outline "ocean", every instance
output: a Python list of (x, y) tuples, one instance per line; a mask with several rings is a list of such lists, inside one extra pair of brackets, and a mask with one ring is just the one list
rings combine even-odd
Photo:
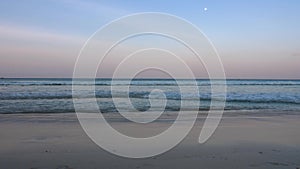
[[(111, 79), (95, 79), (95, 95), (100, 109), (102, 113), (115, 113), (119, 110), (126, 111), (133, 111), (132, 106), (127, 104), (132, 104), (136, 111), (146, 111), (150, 109), (149, 95), (152, 90), (158, 89), (164, 92), (165, 97), (158, 96), (153, 98), (159, 100), (163, 99), (167, 100), (164, 111), (169, 112), (175, 112), (181, 110), (190, 110), (190, 106), (181, 107), (180, 101), (184, 100), (192, 106), (200, 102), (199, 110), (205, 111), (210, 109), (211, 97), (211, 84), (209, 80), (203, 79), (197, 80), (197, 86), (199, 90), (199, 94), (186, 91), (181, 93), (175, 80), (169, 79), (135, 79), (131, 81), (119, 79), (114, 81), (113, 85), (124, 86), (130, 85), (129, 96), (130, 102), (125, 102), (129, 93), (122, 91), (116, 91), (114, 96), (119, 102), (119, 109), (117, 110), (112, 99), (111, 86)], [(0, 79), (0, 114), (9, 113), (70, 113), (74, 112), (73, 97), (75, 100), (78, 96), (72, 96), (72, 79), (51, 79), (35, 78), (31, 79), (27, 78), (8, 78)], [(225, 109), (225, 114), (228, 112), (257, 112), (299, 113), (300, 109), (300, 80), (239, 80), (231, 79), (226, 81), (227, 85), (227, 89)], [(87, 80), (83, 80), (78, 81), (73, 85), (84, 86), (94, 84)], [(190, 80), (178, 80), (187, 87), (190, 85)], [(88, 111), (88, 107), (82, 105), (81, 109)], [(87, 101), (92, 98), (86, 97)]]

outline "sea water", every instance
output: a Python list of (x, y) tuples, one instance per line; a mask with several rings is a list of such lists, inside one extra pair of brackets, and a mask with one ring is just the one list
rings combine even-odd
[[(128, 80), (120, 79), (116, 80), (112, 83), (112, 79), (95, 79), (95, 81), (81, 79), (73, 85), (82, 86), (84, 91), (84, 86), (95, 85), (95, 90), (92, 95), (84, 97), (87, 101), (93, 97), (96, 97), (99, 109), (103, 113), (115, 113), (119, 111), (145, 111), (150, 110), (151, 105), (149, 99), (149, 95), (153, 90), (158, 89), (163, 92), (164, 96), (160, 95), (151, 99), (161, 100), (166, 99), (167, 103), (163, 111), (171, 112), (175, 112), (180, 110), (187, 111), (191, 109), (195, 110), (195, 105), (199, 105), (196, 109), (206, 111), (210, 109), (210, 105), (213, 99), (211, 93), (211, 81), (207, 79), (200, 79), (196, 80), (199, 93), (191, 92), (187, 90), (181, 92), (177, 82), (180, 81), (180, 85), (188, 88), (192, 84), (190, 80), (158, 79), (138, 79)], [(14, 78), (4, 79), (0, 79), (0, 113), (69, 113), (74, 112), (74, 108), (73, 99), (78, 99), (83, 97), (79, 95), (72, 95), (72, 80), (73, 79), (45, 79)], [(241, 80), (231, 79), (226, 81), (227, 89), (226, 98), (225, 111), (233, 111), (240, 112), (245, 111), (252, 112), (282, 112), (280, 113), (291, 112), (298, 113), (300, 110), (300, 80)], [(129, 91), (114, 91), (114, 101), (112, 98), (112, 85), (119, 86), (129, 86)], [(118, 109), (115, 105), (115, 100), (118, 100)], [(189, 104), (181, 105), (182, 100)], [(81, 105), (83, 110), (85, 109), (84, 105)], [(88, 111), (88, 106), (85, 110)]]

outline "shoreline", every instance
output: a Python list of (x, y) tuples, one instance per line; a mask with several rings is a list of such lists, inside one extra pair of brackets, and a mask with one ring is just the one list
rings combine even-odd
[[(246, 119), (257, 118), (261, 118), (284, 117), (293, 117), (300, 118), (300, 112), (296, 111), (269, 110), (265, 110), (261, 109), (263, 110), (224, 110), (223, 114), (222, 115), (222, 119), (225, 118), (242, 118)], [(63, 120), (69, 120), (78, 121), (76, 114), (76, 112), (66, 112), (60, 113), (62, 112), (54, 113), (43, 113), (36, 112), (32, 113), (0, 113), (0, 122), (11, 119), (15, 121), (16, 120), (22, 120), (43, 119), (47, 119), (48, 116), (48, 120), (60, 121), (63, 122)], [(108, 113), (102, 113), (103, 116), (108, 120), (114, 119), (117, 122), (125, 122), (123, 116), (116, 112), (110, 112)], [(178, 112), (174, 111), (169, 111), (171, 112), (163, 112), (159, 118), (157, 119), (169, 119), (173, 119), (177, 117)], [(202, 119), (207, 117), (208, 113), (208, 111), (199, 111), (197, 117), (197, 119)], [(189, 111), (182, 111), (185, 112), (189, 113)], [(86, 113), (89, 114), (95, 114), (93, 113)], [(127, 112), (130, 113), (132, 112)]]

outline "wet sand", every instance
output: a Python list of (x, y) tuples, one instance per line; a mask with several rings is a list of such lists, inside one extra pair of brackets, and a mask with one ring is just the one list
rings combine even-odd
[[(200, 130), (204, 120), (200, 118), (186, 139), (173, 149), (163, 154), (154, 157), (142, 159), (131, 159), (119, 157), (106, 152), (90, 140), (81, 127), (74, 113), (68, 114), (4, 114), (0, 115), (0, 168), (3, 169), (75, 169), (124, 169), (153, 168), (157, 169), (168, 168), (176, 168), (180, 169), (185, 168), (210, 169), (245, 169), (249, 168), (254, 169), (286, 169), (284, 168), (295, 169), (300, 168), (300, 115), (262, 116), (238, 116), (224, 117), (214, 135), (204, 144), (197, 143)], [(135, 128), (135, 131), (129, 130), (133, 133), (144, 133), (141, 131), (155, 131), (164, 129), (169, 126), (169, 122), (158, 122), (146, 127)], [(112, 120), (112, 125), (117, 128), (125, 130), (130, 128), (127, 122)]]

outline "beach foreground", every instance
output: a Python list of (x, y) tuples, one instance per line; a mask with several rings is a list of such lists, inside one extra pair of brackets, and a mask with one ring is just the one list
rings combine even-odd
[[(142, 159), (129, 159), (116, 156), (105, 151), (90, 140), (81, 127), (74, 113), (68, 113), (64, 114), (0, 114), (0, 168), (3, 169), (42, 169), (46, 168), (53, 169), (93, 169), (144, 168), (177, 168), (218, 169), (216, 168), (229, 169), (235, 168), (238, 169), (255, 168), (286, 169), (284, 168), (295, 169), (300, 168), (300, 115), (270, 116), (272, 117), (262, 116), (257, 117), (251, 116), (238, 116), (224, 117), (214, 135), (204, 144), (197, 143), (200, 130), (203, 123), (203, 118), (199, 118), (196, 124), (185, 140), (176, 147), (169, 151), (161, 155), (150, 158)], [(146, 127), (140, 127), (134, 130), (127, 130), (136, 134), (145, 130), (150, 132), (164, 129), (170, 124), (167, 122), (158, 122)], [(130, 128), (128, 122), (112, 120), (112, 125), (120, 129)]]

